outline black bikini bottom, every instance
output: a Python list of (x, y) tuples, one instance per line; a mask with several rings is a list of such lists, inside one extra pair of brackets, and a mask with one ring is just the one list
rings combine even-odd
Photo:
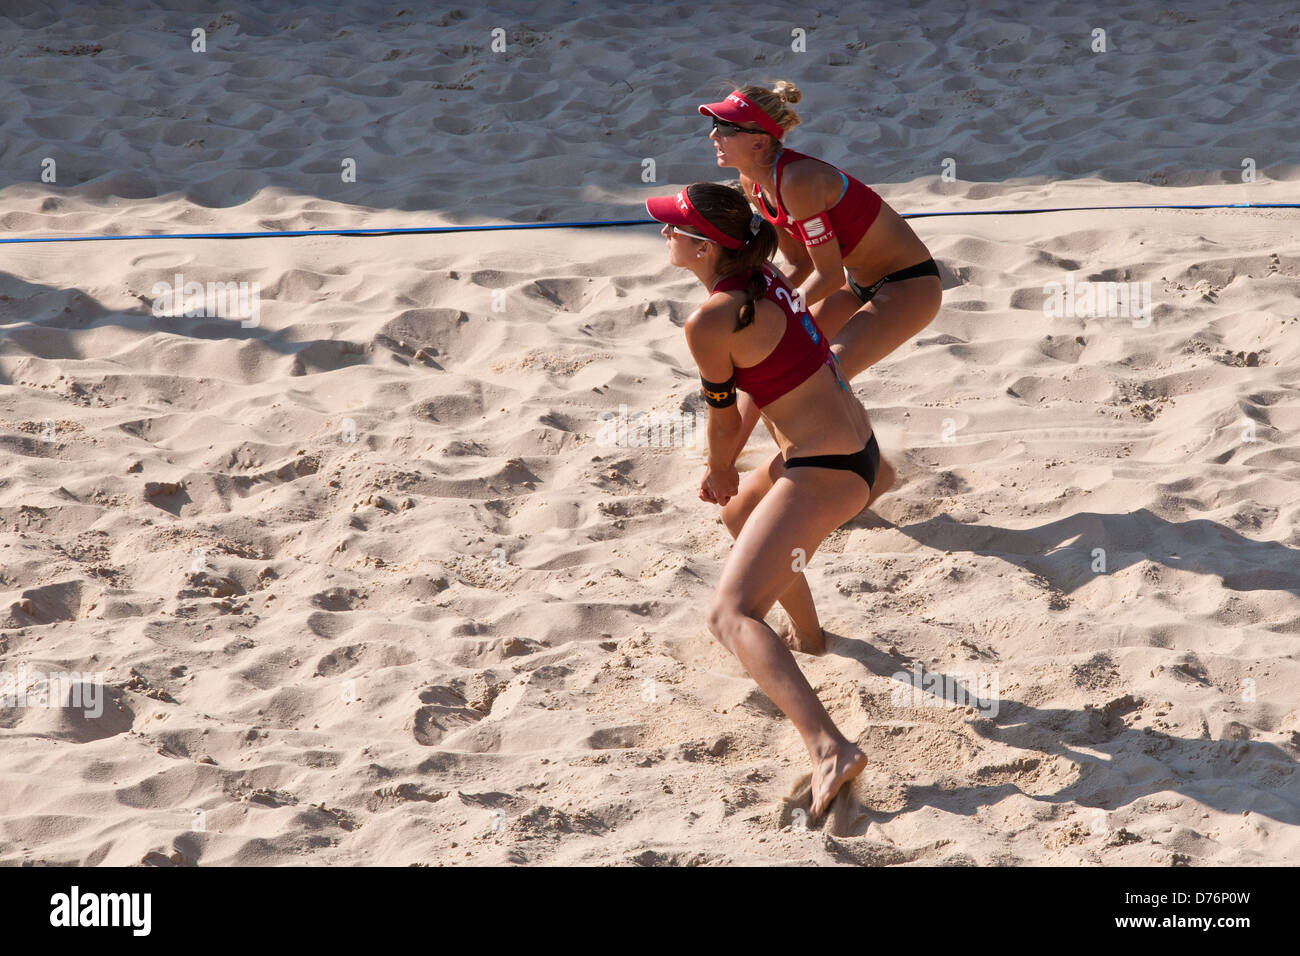
[(784, 462), (785, 468), (800, 467), (819, 467), (853, 471), (863, 478), (870, 487), (874, 486), (879, 465), (880, 453), (874, 432), (865, 447), (861, 450), (852, 454), (823, 455), (792, 458)]
[(919, 264), (888, 274), (866, 289), (859, 285), (846, 270), (846, 276), (849, 286), (865, 305), (885, 283), (892, 281), (899, 281), (929, 275), (940, 276), (935, 260), (931, 258)]

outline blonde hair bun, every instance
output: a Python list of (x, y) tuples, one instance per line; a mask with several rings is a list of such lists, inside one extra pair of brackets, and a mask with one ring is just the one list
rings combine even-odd
[(796, 85), (789, 81), (781, 80), (776, 83), (771, 92), (783, 102), (790, 105), (796, 105), (802, 100), (802, 93)]

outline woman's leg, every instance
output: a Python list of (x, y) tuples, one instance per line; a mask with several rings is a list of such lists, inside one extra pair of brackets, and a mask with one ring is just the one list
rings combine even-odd
[(846, 283), (842, 288), (809, 308), (818, 327), (833, 341), (848, 321), (865, 306)]
[[(806, 577), (800, 571), (788, 587), (776, 599), (782, 606), (790, 619), (791, 631), (785, 641), (792, 649), (811, 654), (821, 654), (825, 649), (823, 633)], [(778, 452), (766, 468), (756, 469), (745, 476), (736, 494), (722, 510), (723, 521), (734, 538), (738, 537), (750, 514), (785, 470), (782, 456)], [(770, 602), (759, 610), (759, 616), (764, 618), (772, 606)]]
[[(923, 330), (936, 317), (942, 301), (942, 283), (936, 276), (923, 276), (896, 282), (885, 283), (865, 305), (847, 285), (812, 307), (811, 311), (817, 324), (832, 341), (832, 349), (837, 355), (843, 375), (850, 381)], [(894, 466), (882, 453), (877, 479), (871, 490), (868, 507), (893, 486), (897, 476)]]
[(708, 627), (717, 639), (737, 656), (758, 685), (794, 723), (812, 759), (813, 816), (820, 816), (841, 787), (865, 768), (866, 756), (839, 732), (795, 662), (789, 648), (762, 619), (761, 611), (787, 590), (797, 574), (796, 562), (809, 560), (826, 536), (862, 509), (868, 497), (867, 486), (855, 472), (823, 468), (799, 468), (782, 475), (752, 511), (725, 564), (708, 615)]
[(837, 352), (844, 375), (851, 380), (918, 334), (936, 317), (942, 302), (942, 283), (936, 276), (922, 276), (895, 282), (886, 282), (864, 306), (850, 291), (846, 294), (859, 305), (851, 315), (841, 318), (848, 304), (844, 298), (845, 290), (841, 290), (822, 301), (832, 304), (826, 309), (827, 325), (815, 313), (814, 318), (832, 340), (832, 348)]

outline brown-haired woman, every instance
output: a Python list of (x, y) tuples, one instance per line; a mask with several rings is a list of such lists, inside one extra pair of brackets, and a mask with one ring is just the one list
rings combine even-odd
[(663, 222), (670, 263), (693, 271), (710, 295), (685, 321), (686, 342), (699, 369), (708, 406), (708, 466), (701, 486), (700, 499), (726, 506), (738, 491), (738, 475), (733, 463), (745, 436), (735, 398), (737, 388), (749, 393), (782, 451), (770, 467), (771, 485), (739, 527), (728, 526), (737, 540), (725, 563), (707, 616), (713, 636), (737, 657), (766, 694), (793, 721), (812, 759), (812, 813), (820, 816), (839, 790), (865, 768), (866, 756), (837, 729), (797, 665), (788, 646), (762, 619), (777, 599), (785, 601), (799, 589), (815, 624), (816, 615), (802, 570), (826, 536), (866, 507), (880, 457), (866, 412), (842, 378), (828, 342), (783, 276), (766, 261), (776, 252), (777, 234), (735, 189), (710, 183), (695, 183), (675, 196), (647, 200), (649, 215)]

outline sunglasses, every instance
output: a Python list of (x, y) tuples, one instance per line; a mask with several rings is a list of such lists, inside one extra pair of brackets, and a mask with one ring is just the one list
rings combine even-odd
[(680, 235), (707, 242), (711, 242), (714, 240), (685, 231), (679, 227), (671, 224), (666, 224), (668, 228), (670, 237), (674, 234)]
[(765, 130), (748, 128), (713, 117), (712, 124), (712, 129), (718, 132), (721, 137), (729, 137), (741, 132), (762, 134), (767, 132)]

